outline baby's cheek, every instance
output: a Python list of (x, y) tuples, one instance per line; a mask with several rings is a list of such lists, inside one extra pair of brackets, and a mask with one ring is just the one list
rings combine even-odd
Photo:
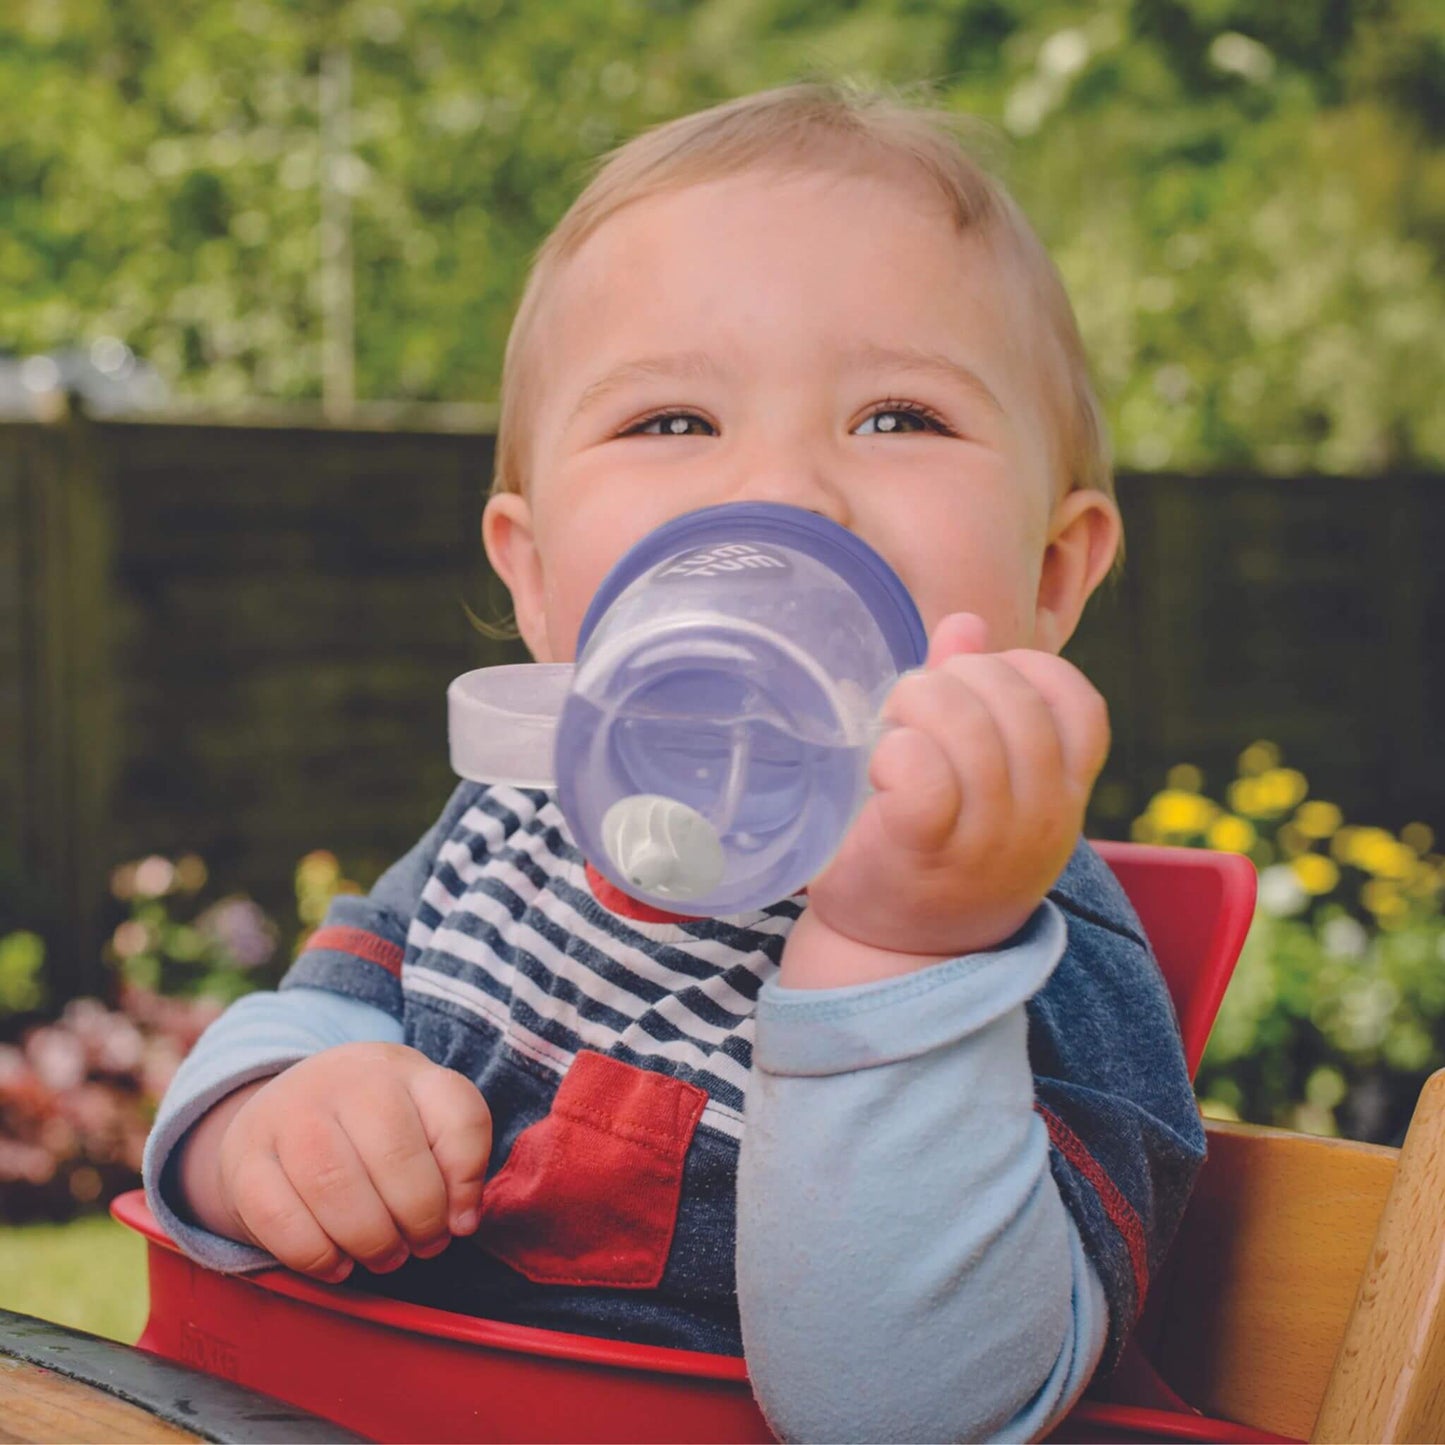
[(1033, 645), (1035, 579), (1032, 569), (1021, 560), (1010, 564), (1011, 552), (1002, 546), (994, 556), (978, 555), (955, 559), (951, 569), (950, 584), (933, 602), (934, 616), (924, 615), (931, 633), (937, 622), (952, 612), (974, 612), (987, 623), (989, 652)]
[(640, 507), (613, 506), (575, 509), (570, 517), (558, 519), (558, 526), (539, 536), (545, 582), (544, 601), (548, 637), (553, 661), (574, 661), (578, 637), (591, 601), (605, 577), (628, 550), (668, 518), (648, 516)]

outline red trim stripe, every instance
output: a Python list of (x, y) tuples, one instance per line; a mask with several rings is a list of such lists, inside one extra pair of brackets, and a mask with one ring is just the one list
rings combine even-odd
[[(653, 923), (684, 923), (702, 921), (705, 916), (670, 913), (635, 899), (618, 888), (600, 873), (591, 863), (587, 862), (585, 866), (586, 879), (594, 897), (613, 914), (638, 921)], [(798, 892), (805, 895), (808, 890), (804, 888)]]
[(1036, 1103), (1035, 1108), (1045, 1121), (1051, 1141), (1071, 1164), (1082, 1174), (1098, 1195), (1107, 1215), (1125, 1242), (1130, 1258), (1136, 1293), (1136, 1313), (1142, 1309), (1148, 1290), (1149, 1274), (1146, 1239), (1139, 1215), (1083, 1143), (1061, 1119), (1044, 1106)]
[(658, 909), (633, 898), (614, 885), (589, 862), (585, 865), (586, 878), (594, 896), (603, 906), (616, 915), (637, 921), (652, 923), (682, 923), (698, 921), (699, 916), (677, 914)]
[(316, 949), (332, 950), (347, 953), (379, 966), (393, 976), (400, 978), (404, 949), (397, 944), (362, 929), (338, 925), (319, 928), (307, 939), (305, 952)]

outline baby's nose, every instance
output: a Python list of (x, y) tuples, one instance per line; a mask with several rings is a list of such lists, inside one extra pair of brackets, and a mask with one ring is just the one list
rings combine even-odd
[(738, 500), (770, 502), (798, 507), (824, 517), (844, 527), (851, 526), (851, 511), (845, 490), (821, 463), (805, 456), (790, 458), (756, 456), (742, 477), (736, 496)]

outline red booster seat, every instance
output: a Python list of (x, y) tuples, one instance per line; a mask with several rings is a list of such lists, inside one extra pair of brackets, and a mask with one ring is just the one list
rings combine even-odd
[[(460, 1315), (319, 1284), (281, 1269), (238, 1278), (196, 1267), (169, 1244), (136, 1191), (115, 1201), (114, 1214), (149, 1240), (150, 1313), (139, 1347), (252, 1387), (379, 1440), (551, 1441), (766, 1441), (772, 1438), (750, 1392), (742, 1359), (561, 1334)], [(1149, 935), (1176, 1007), (1190, 1071), (1195, 1071), (1252, 916), (1256, 882), (1252, 865), (1240, 856), (1105, 842), (1096, 848), (1121, 881)], [(1150, 1361), (1174, 1319), (1169, 1300), (1153, 1300), (1129, 1359), (1108, 1387), (1112, 1399), (1086, 1399), (1053, 1437), (1072, 1440), (1140, 1439), (1263, 1440), (1303, 1436), (1309, 1425), (1273, 1435), (1263, 1426), (1298, 1423), (1302, 1414), (1236, 1414), (1250, 1426), (1206, 1416), (1180, 1398)], [(1165, 1270), (1155, 1292), (1172, 1293), (1178, 1270)], [(1217, 1409), (1218, 1393), (1206, 1388), (1191, 1400)], [(1175, 1255), (1196, 1247), (1187, 1224)], [(1220, 1131), (1211, 1124), (1211, 1150), (1218, 1153)]]

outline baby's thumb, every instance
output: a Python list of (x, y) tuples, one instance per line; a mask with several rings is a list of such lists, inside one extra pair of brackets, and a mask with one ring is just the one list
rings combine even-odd
[(984, 619), (976, 614), (957, 611), (942, 618), (934, 629), (930, 642), (925, 667), (930, 670), (939, 666), (949, 658), (958, 655), (988, 652), (988, 626)]
[(480, 1220), (482, 1192), (492, 1145), (492, 1120), (489, 1108), (477, 1087), (461, 1073), (436, 1065), (411, 1081), (411, 1092), (432, 1151), (447, 1188), (449, 1233), (457, 1237), (475, 1232)]

